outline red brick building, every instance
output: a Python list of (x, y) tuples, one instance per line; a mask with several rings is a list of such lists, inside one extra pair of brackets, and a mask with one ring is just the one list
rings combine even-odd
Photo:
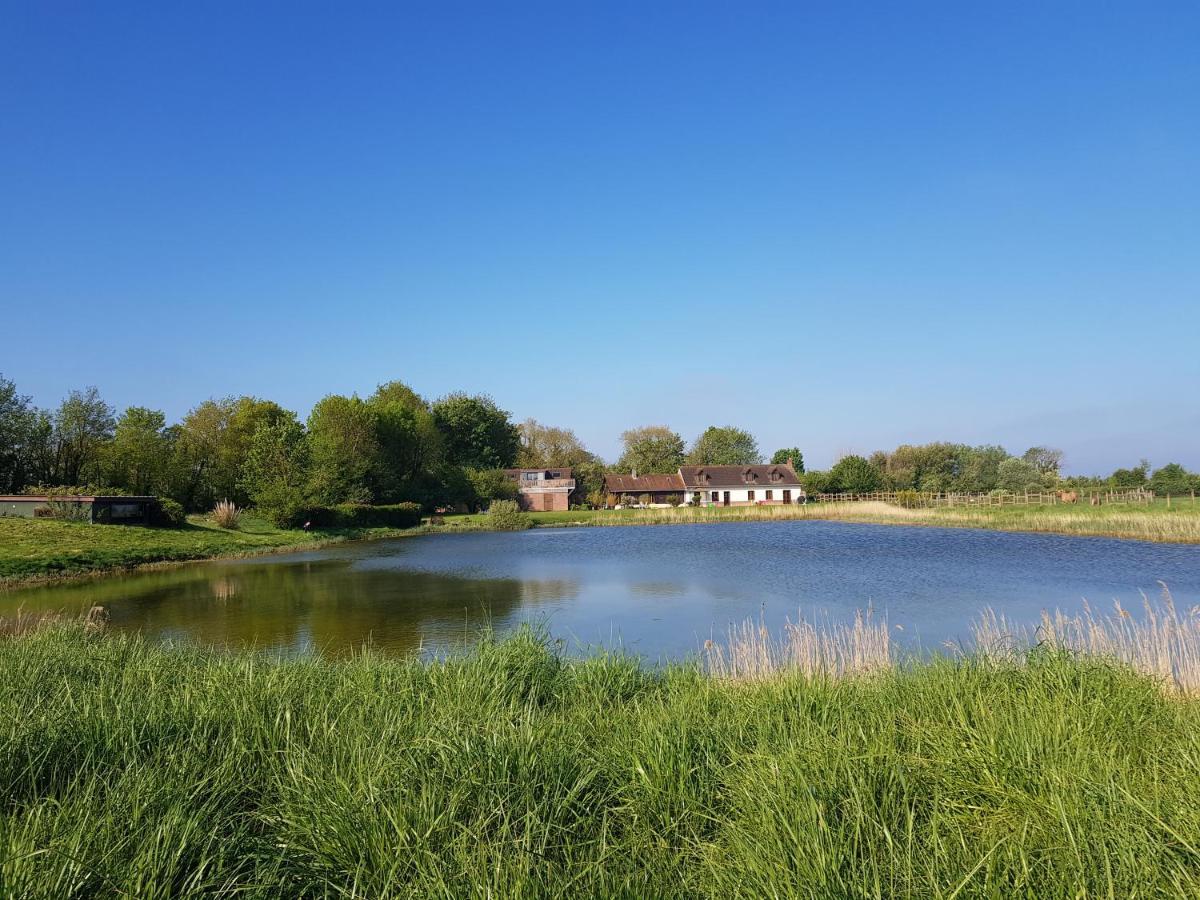
[(544, 469), (505, 469), (505, 475), (518, 483), (518, 502), (523, 510), (532, 511), (565, 511), (569, 509), (571, 495), (576, 485), (571, 468), (548, 468)]

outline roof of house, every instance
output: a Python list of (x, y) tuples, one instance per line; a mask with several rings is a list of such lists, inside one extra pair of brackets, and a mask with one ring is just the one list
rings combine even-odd
[(638, 476), (618, 474), (606, 474), (604, 478), (605, 490), (610, 493), (645, 493), (679, 491), (684, 491), (684, 481), (678, 474), (655, 474)]
[(111, 501), (122, 502), (149, 502), (156, 501), (157, 497), (140, 495), (135, 496), (119, 495), (4, 495), (0, 497), (0, 502), (45, 502), (56, 501), (90, 503), (98, 501), (107, 502)]
[(792, 468), (786, 464), (747, 465), (733, 465), (683, 466), (679, 471), (683, 482), (689, 488), (705, 488), (731, 486), (800, 486), (800, 481)]

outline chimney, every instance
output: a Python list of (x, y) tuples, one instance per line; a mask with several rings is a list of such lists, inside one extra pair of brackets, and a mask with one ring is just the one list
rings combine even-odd
[(637, 470), (634, 466), (631, 470), (631, 477), (636, 478), (637, 476)]
[(794, 459), (791, 455), (787, 459), (787, 467), (794, 469)]

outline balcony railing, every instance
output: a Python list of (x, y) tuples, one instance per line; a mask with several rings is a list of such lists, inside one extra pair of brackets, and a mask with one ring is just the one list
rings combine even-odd
[(521, 490), (531, 490), (564, 489), (573, 490), (576, 483), (574, 479), (542, 479), (540, 480), (520, 480), (519, 485)]

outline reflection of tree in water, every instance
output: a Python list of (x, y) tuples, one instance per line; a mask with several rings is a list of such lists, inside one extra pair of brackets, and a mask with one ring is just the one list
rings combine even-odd
[(501, 630), (523, 607), (577, 596), (578, 584), (565, 580), (472, 579), (446, 574), (385, 569), (355, 569), (346, 561), (330, 560), (300, 563), (242, 564), (212, 564), (46, 589), (30, 595), (38, 609), (57, 609), (72, 612), (100, 603), (110, 609), (112, 628), (140, 631), (153, 637), (223, 645), (279, 648), (291, 652), (345, 653), (369, 644), (391, 653), (410, 653), (425, 644), (456, 644), (474, 637), (488, 623)]

